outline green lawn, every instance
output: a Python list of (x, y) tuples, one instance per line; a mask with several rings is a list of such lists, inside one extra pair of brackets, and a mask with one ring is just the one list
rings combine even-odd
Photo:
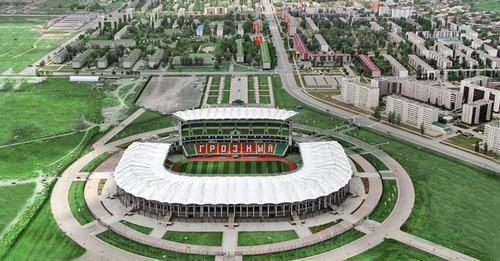
[(392, 211), (396, 203), (398, 194), (397, 189), (397, 185), (395, 180), (383, 180), (383, 193), (381, 198), (377, 206), (370, 216), (369, 218), (379, 222), (383, 222), (389, 215)]
[(256, 260), (290, 260), (304, 258), (311, 256), (317, 255), (323, 253), (333, 250), (358, 239), (365, 234), (355, 230), (350, 230), (346, 232), (330, 239), (317, 244), (306, 247), (277, 253), (254, 256), (244, 256), (242, 260), (247, 260), (251, 261)]
[(324, 230), (331, 227), (335, 225), (342, 220), (337, 220), (339, 221), (334, 221), (320, 225), (315, 226), (311, 227), (309, 227), (309, 230), (314, 234)]
[(148, 235), (152, 232), (153, 228), (143, 226), (132, 223), (125, 220), (120, 220), (120, 224), (121, 223), (141, 233)]
[(73, 215), (82, 226), (93, 221), (94, 217), (88, 208), (84, 198), (84, 193), (85, 181), (73, 181), (70, 187), (68, 196), (69, 204), (71, 211)]
[(45, 26), (50, 18), (40, 17), (32, 17), (28, 18), (22, 17), (11, 16), (0, 18), (0, 30), (3, 34), (0, 34), (0, 53), (2, 61), (0, 64), (0, 73), (12, 68), (13, 72), (20, 72), (31, 64), (35, 62), (54, 49), (61, 43), (70, 37), (70, 35), (61, 33), (47, 35), (42, 32), (44, 24)]
[(482, 11), (491, 11), (495, 12), (500, 13), (500, 2), (497, 0), (479, 0), (478, 3), (475, 3), (474, 6), (475, 7)]
[(380, 171), (389, 170), (389, 169), (382, 161), (372, 154), (370, 153), (366, 153), (362, 154), (359, 154), (364, 158), (378, 171)]
[(402, 260), (427, 261), (433, 261), (444, 260), (425, 252), (420, 250), (391, 239), (386, 239), (380, 244), (357, 256), (347, 259), (350, 261), (398, 261)]
[[(475, 137), (468, 137), (462, 134), (459, 134), (459, 135), (451, 137), (445, 140), (447, 142), (452, 144), (463, 148), (469, 150), (474, 151), (476, 142), (480, 142), (483, 140)], [(480, 149), (480, 153), (484, 150)]]
[(0, 148), (0, 173), (0, 180), (13, 179), (25, 179), (37, 177), (41, 174), (53, 176), (56, 175), (66, 168), (66, 166), (77, 158), (87, 143), (96, 133), (92, 132), (85, 136), (84, 132), (58, 138), (10, 147), (4, 148)]
[(265, 174), (285, 172), (290, 170), (287, 164), (283, 162), (279, 161), (189, 161), (181, 163), (180, 167), (180, 171), (183, 172), (195, 174), (205, 174), (209, 175), (214, 174)]
[(366, 129), (359, 129), (349, 133), (350, 135), (373, 144), (390, 143), (379, 146), (402, 165), (411, 176), (415, 190), (416, 196), (415, 205), (411, 215), (404, 225), (403, 230), (436, 243), (482, 260), (495, 260), (500, 254), (500, 238), (498, 234), (500, 227), (498, 220), (500, 201), (500, 177), (492, 172), (466, 163), (425, 148), (418, 146), (382, 133)]
[(163, 238), (163, 239), (176, 242), (194, 245), (215, 246), (221, 246), (222, 242), (223, 232), (195, 232), (173, 231), (167, 231)]
[(145, 112), (124, 129), (112, 138), (111, 141), (118, 140), (126, 137), (145, 132), (154, 130), (173, 126), (173, 119), (172, 115), (162, 115), (158, 113), (150, 111), (145, 111)]
[[(289, 95), (282, 87), (281, 79), (277, 76), (272, 76), (273, 87), (275, 106), (280, 108), (297, 111), (299, 113), (293, 120), (295, 123), (313, 126), (325, 129), (333, 129), (337, 126), (341, 126), (344, 125), (344, 120), (330, 115), (325, 112), (320, 111), (307, 106)], [(300, 109), (297, 109), (297, 105), (301, 107)]]
[(143, 244), (121, 236), (120, 235), (108, 230), (97, 235), (97, 237), (107, 243), (130, 252), (140, 255), (156, 259), (163, 260), (180, 260), (201, 261), (214, 260), (214, 256), (207, 256), (195, 255), (180, 253), (158, 248)]
[[(75, 128), (80, 129), (87, 127), (82, 121), (83, 117), (87, 122), (102, 122), (101, 109), (104, 104), (103, 100), (105, 96), (103, 91), (93, 89), (92, 85), (69, 82), (68, 79), (58, 78), (52, 78), (39, 83), (29, 83), (19, 80), (12, 80), (0, 79), (0, 82), (4, 82), (3, 88), (12, 88), (12, 91), (0, 92), (0, 108), (2, 112), (2, 117), (0, 127), (0, 145), (35, 139), (41, 137), (74, 131)], [(17, 91), (14, 91), (15, 86), (19, 86)]]
[(84, 254), (85, 250), (65, 235), (59, 228), (52, 215), (49, 202), (46, 202), (40, 211), (26, 228), (13, 246), (5, 256), (0, 258), (1, 259), (7, 261), (30, 260), (72, 260)]
[(298, 236), (294, 230), (285, 230), (283, 231), (246, 231), (238, 232), (238, 246), (249, 246), (269, 244), (274, 243), (292, 240), (298, 238)]
[(207, 104), (217, 104), (218, 100), (218, 96), (209, 96), (207, 100)]
[(23, 184), (8, 186), (0, 186), (0, 206), (2, 206), (2, 210), (0, 212), (0, 232), (2, 232), (5, 228), (19, 213), (18, 213), (21, 209), (26, 203), (29, 198), (33, 195), (36, 184), (34, 183), (27, 183)]
[(104, 152), (97, 157), (95, 158), (86, 165), (79, 171), (84, 172), (90, 172), (94, 171), (97, 167), (109, 158), (112, 154), (107, 152)]

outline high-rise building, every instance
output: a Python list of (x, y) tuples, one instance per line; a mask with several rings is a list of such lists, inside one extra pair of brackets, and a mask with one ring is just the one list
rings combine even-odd
[(483, 140), (487, 145), (489, 150), (492, 150), (493, 152), (500, 153), (500, 120), (498, 120), (485, 125), (484, 132)]
[(428, 105), (409, 99), (399, 96), (395, 95), (391, 95), (387, 97), (386, 106), (386, 111), (393, 114), (400, 118), (401, 122), (402, 123), (413, 126), (419, 128), (422, 126), (426, 129), (431, 129), (432, 123), (438, 121), (438, 109)]
[(360, 84), (359, 78), (342, 78), (341, 94), (343, 102), (349, 104), (365, 109), (374, 110), (378, 106), (379, 102), (379, 88), (374, 86)]

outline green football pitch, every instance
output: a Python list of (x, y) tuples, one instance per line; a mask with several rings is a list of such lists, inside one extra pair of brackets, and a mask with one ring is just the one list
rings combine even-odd
[(277, 173), (291, 170), (286, 163), (279, 161), (188, 161), (181, 163), (180, 167), (180, 171), (182, 172), (194, 174), (205, 174), (209, 175), (220, 174), (252, 174), (263, 175), (273, 173)]

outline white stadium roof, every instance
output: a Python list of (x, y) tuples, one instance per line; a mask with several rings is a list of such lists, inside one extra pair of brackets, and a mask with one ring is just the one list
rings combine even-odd
[(191, 110), (179, 111), (172, 114), (184, 121), (206, 120), (210, 120), (233, 119), (237, 120), (254, 119), (279, 120), (286, 120), (298, 114), (297, 112), (281, 109), (262, 107), (209, 107), (205, 108)]
[(118, 186), (132, 195), (149, 200), (173, 204), (274, 204), (299, 202), (328, 195), (339, 190), (349, 182), (353, 173), (348, 158), (341, 146), (335, 141), (322, 142), (300, 143), (299, 145), (303, 162), (303, 166), (296, 170), (279, 175), (263, 176), (196, 176), (176, 173), (167, 169), (164, 165), (164, 161), (170, 149), (170, 144), (164, 143), (143, 143), (135, 142), (125, 151), (114, 173), (114, 177)]

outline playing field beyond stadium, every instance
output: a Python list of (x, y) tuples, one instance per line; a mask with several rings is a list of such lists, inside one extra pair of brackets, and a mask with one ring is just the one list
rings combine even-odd
[(198, 174), (212, 175), (217, 174), (249, 174), (264, 175), (272, 173), (278, 173), (291, 170), (287, 163), (280, 161), (189, 161), (181, 163), (180, 167), (180, 171), (185, 173)]

